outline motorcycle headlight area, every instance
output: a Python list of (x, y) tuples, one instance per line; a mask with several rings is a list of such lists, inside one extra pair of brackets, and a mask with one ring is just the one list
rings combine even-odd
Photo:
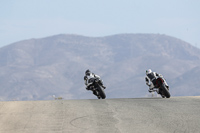
[(95, 79), (94, 78), (90, 78), (92, 79), (89, 79), (88, 83), (93, 83)]

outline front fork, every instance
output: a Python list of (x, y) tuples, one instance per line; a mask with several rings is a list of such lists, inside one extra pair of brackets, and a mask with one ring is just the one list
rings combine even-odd
[[(99, 92), (97, 90), (95, 85), (91, 85), (90, 88), (91, 91), (92, 89), (94, 96), (95, 94), (98, 98), (99, 95)], [(94, 83), (97, 84), (99, 83)]]

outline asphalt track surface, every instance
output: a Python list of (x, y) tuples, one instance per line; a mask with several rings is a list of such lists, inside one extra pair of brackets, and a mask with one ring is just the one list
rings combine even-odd
[(200, 96), (194, 97), (173, 97), (168, 99), (156, 98), (144, 98), (122, 99), (112, 99), (100, 100), (96, 99), (86, 100), (63, 100), (41, 101), (18, 101), (0, 102), (0, 133), (200, 133)]

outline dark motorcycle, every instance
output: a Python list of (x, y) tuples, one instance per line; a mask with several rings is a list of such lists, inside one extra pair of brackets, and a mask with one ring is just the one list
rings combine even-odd
[(102, 86), (102, 83), (99, 78), (90, 78), (88, 82), (88, 88), (89, 86), (90, 90), (94, 90), (93, 91), (99, 100), (100, 99), (105, 99), (106, 97), (105, 92), (104, 94), (104, 90)]
[(169, 98), (170, 98), (170, 95), (169, 90), (165, 83), (163, 78), (161, 77), (157, 77), (159, 78), (155, 79), (154, 84), (153, 82), (155, 89), (154, 87), (153, 91), (158, 91), (156, 92), (162, 96), (162, 98), (166, 98), (164, 97)]

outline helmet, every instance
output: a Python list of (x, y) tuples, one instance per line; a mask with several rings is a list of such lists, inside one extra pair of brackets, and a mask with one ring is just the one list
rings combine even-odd
[(147, 75), (153, 72), (151, 71), (153, 70), (149, 69), (147, 70), (146, 71), (146, 75)]
[(90, 73), (91, 73), (89, 69), (85, 71), (85, 75), (90, 75)]

